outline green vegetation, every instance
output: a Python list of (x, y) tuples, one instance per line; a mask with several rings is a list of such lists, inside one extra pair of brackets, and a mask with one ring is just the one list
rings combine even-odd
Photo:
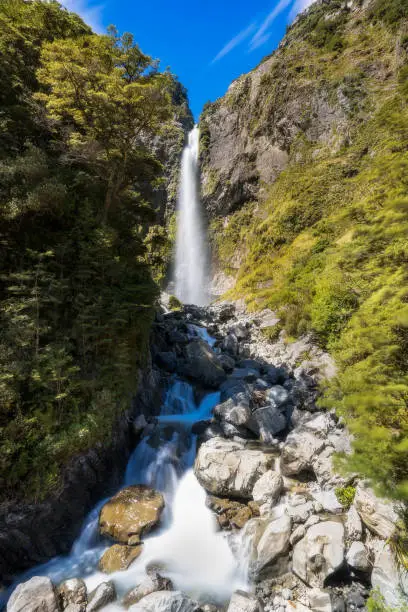
[(335, 493), (337, 498), (339, 502), (344, 508), (349, 509), (352, 504), (353, 503), (356, 491), (355, 487), (351, 486), (347, 486), (345, 487), (340, 487), (336, 488)]
[(170, 295), (169, 300), (169, 306), (170, 310), (179, 310), (182, 308), (182, 304), (179, 299), (175, 296), (174, 295)]
[(161, 278), (167, 245), (165, 231), (158, 225), (151, 198), (162, 180), (163, 166), (144, 143), (159, 136), (173, 118), (175, 82), (171, 74), (159, 72), (157, 62), (142, 53), (128, 33), (120, 37), (113, 28), (107, 36), (95, 36), (82, 21), (55, 2), (3, 0), (0, 11), (1, 86), (0, 99), (0, 373), (0, 498), (42, 498), (58, 484), (62, 468), (72, 456), (96, 444), (109, 442), (115, 419), (136, 389), (139, 368), (144, 362), (157, 287), (152, 277)]
[[(214, 241), (221, 264), (227, 269), (232, 256), (243, 259), (232, 296), (244, 296), (251, 310), (270, 308), (276, 311), (290, 337), (310, 331), (319, 344), (330, 351), (338, 364), (338, 377), (325, 388), (321, 404), (345, 417), (354, 438), (354, 453), (343, 460), (346, 467), (372, 479), (380, 492), (408, 501), (408, 287), (407, 283), (408, 243), (408, 103), (407, 2), (400, 0), (391, 3), (378, 0), (356, 16), (346, 10), (337, 11), (335, 2), (314, 6), (290, 28), (286, 44), (279, 50), (268, 74), (262, 76), (259, 115), (251, 117), (251, 126), (266, 126), (271, 116), (279, 119), (285, 104), (299, 96), (307, 100), (317, 95), (337, 109), (343, 109), (346, 118), (327, 141), (314, 140), (308, 131), (314, 117), (306, 102), (304, 116), (299, 121), (300, 131), (289, 147), (290, 163), (273, 185), (269, 186), (267, 199), (231, 215), (226, 225), (216, 220)], [(332, 45), (332, 36), (342, 36), (342, 49)], [(388, 19), (388, 9), (394, 11), (392, 23)], [(330, 25), (333, 19), (340, 20), (333, 29)]]
[(396, 608), (387, 606), (385, 602), (384, 598), (378, 590), (373, 590), (370, 594), (370, 596), (366, 602), (366, 608), (367, 612), (404, 612), (405, 604), (402, 604)]

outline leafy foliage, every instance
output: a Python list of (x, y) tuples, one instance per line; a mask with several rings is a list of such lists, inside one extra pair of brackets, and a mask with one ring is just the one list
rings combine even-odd
[(113, 28), (108, 36), (95, 36), (79, 17), (63, 9), (57, 2), (5, 0), (0, 7), (0, 71), (2, 82), (0, 97), (1, 148), (0, 166), (0, 499), (18, 497), (41, 498), (58, 484), (62, 467), (78, 452), (110, 440), (115, 417), (126, 407), (137, 385), (138, 370), (144, 362), (157, 290), (151, 271), (163, 268), (163, 255), (155, 253), (155, 244), (164, 237), (151, 203), (152, 195), (160, 183), (163, 169), (148, 144), (166, 128), (174, 113), (172, 97), (174, 78), (168, 73), (159, 73), (157, 62), (141, 52), (128, 33), (120, 37)]
[(348, 509), (353, 503), (356, 491), (355, 487), (351, 486), (344, 487), (340, 487), (336, 488), (335, 493), (338, 500), (342, 505), (343, 507)]

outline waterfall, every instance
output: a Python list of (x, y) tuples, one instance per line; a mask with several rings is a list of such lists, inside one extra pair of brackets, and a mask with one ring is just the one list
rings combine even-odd
[(177, 228), (175, 266), (175, 295), (184, 303), (200, 305), (205, 305), (209, 303), (208, 286), (208, 259), (205, 232), (201, 215), (198, 182), (198, 166), (199, 132), (198, 126), (195, 126), (188, 136), (188, 143), (184, 149), (182, 157), (180, 185), (177, 207)]

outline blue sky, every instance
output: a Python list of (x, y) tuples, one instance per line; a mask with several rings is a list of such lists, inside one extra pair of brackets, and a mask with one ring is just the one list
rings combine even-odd
[(69, 9), (79, 13), (97, 32), (104, 32), (108, 24), (114, 24), (121, 31), (133, 32), (136, 41), (144, 52), (160, 59), (162, 68), (169, 67), (188, 89), (190, 105), (197, 120), (205, 102), (222, 96), (233, 79), (255, 67), (263, 57), (275, 49), (285, 32), (286, 27), (296, 15), (311, 4), (312, 0), (217, 0), (145, 0), (67, 0), (61, 2)]

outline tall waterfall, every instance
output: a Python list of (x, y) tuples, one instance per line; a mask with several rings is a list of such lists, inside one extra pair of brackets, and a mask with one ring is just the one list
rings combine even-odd
[(184, 303), (200, 305), (205, 305), (209, 303), (208, 282), (208, 256), (203, 222), (201, 216), (198, 182), (198, 165), (199, 131), (198, 126), (195, 126), (188, 136), (188, 143), (185, 148), (182, 157), (180, 186), (177, 207), (177, 225), (175, 271), (175, 295)]

